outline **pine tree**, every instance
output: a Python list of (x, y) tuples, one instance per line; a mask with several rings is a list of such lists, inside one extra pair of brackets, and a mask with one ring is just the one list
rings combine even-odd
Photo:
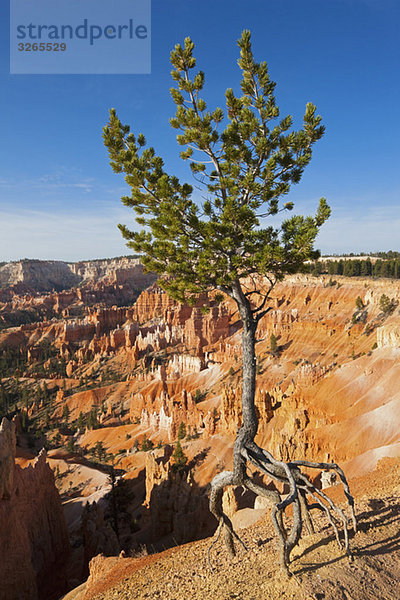
[(181, 440), (185, 438), (186, 434), (186, 427), (184, 423), (182, 421), (179, 426), (177, 436), (178, 440)]
[[(132, 193), (122, 198), (123, 205), (133, 208), (140, 229), (133, 231), (123, 224), (119, 227), (129, 247), (140, 254), (145, 268), (159, 274), (159, 283), (174, 299), (194, 305), (202, 292), (215, 291), (213, 298), (218, 303), (226, 294), (236, 303), (242, 326), (242, 423), (234, 444), (233, 470), (218, 474), (211, 482), (210, 509), (224, 527), (227, 547), (233, 554), (235, 534), (222, 508), (223, 489), (230, 485), (243, 485), (256, 493), (269, 496), (275, 507), (272, 513), (280, 539), (282, 565), (287, 569), (291, 550), (299, 539), (302, 523), (300, 502), (307, 521), (306, 488), (313, 485), (299, 478), (297, 466), (277, 461), (254, 442), (259, 424), (254, 402), (256, 374), (255, 342), (258, 323), (271, 308), (269, 301), (274, 285), (288, 274), (300, 271), (307, 260), (315, 260), (320, 254), (313, 249), (316, 236), (331, 212), (323, 197), (315, 216), (292, 216), (278, 222), (272, 218), (280, 212), (289, 213), (294, 203), (284, 200), (292, 184), (297, 184), (311, 159), (313, 145), (323, 136), (324, 128), (313, 104), (307, 103), (301, 130), (294, 130), (291, 115), (281, 118), (274, 94), (275, 83), (270, 79), (266, 62), (257, 63), (253, 56), (249, 32), (244, 31), (238, 42), (240, 50), (241, 94), (236, 95), (231, 87), (226, 90), (226, 110), (219, 108), (209, 109), (203, 95), (205, 77), (202, 71), (195, 72), (194, 43), (187, 37), (183, 46), (177, 44), (171, 54), (173, 87), (170, 92), (176, 105), (176, 113), (169, 123), (178, 131), (177, 140), (182, 147), (181, 158), (188, 161), (197, 186), (204, 190), (202, 203), (193, 197), (193, 186), (168, 173), (163, 160), (147, 142), (142, 132), (136, 136), (119, 119), (115, 109), (111, 109), (109, 121), (102, 133), (113, 171), (124, 174)], [(287, 500), (283, 503), (278, 492), (272, 494), (247, 475), (248, 461), (263, 472), (286, 482), (291, 490)], [(295, 517), (292, 532), (287, 537), (282, 524), (282, 510), (293, 503)], [(320, 468), (337, 468), (320, 463)]]
[(104, 447), (104, 445), (102, 441), (97, 441), (93, 449), (93, 454), (97, 457), (100, 462), (104, 459), (106, 455), (106, 451)]
[(43, 384), (43, 399), (45, 403), (48, 401), (49, 395), (48, 387), (47, 386), (46, 381), (44, 381)]
[(78, 429), (83, 430), (85, 426), (85, 420), (82, 411), (80, 411), (77, 421), (77, 425)]
[(272, 333), (271, 332), (270, 339), (270, 348), (271, 354), (275, 356), (277, 354), (278, 350), (278, 346), (276, 336)]
[(75, 450), (75, 444), (73, 438), (69, 438), (66, 444), (66, 449), (69, 451), (67, 452), (73, 453)]
[(97, 414), (97, 409), (94, 405), (91, 410), (87, 416), (86, 421), (87, 427), (90, 429), (96, 429), (100, 426), (99, 425)]
[(185, 468), (188, 459), (183, 450), (180, 441), (178, 440), (176, 444), (175, 449), (172, 455), (173, 462), (173, 466), (175, 471), (179, 471)]
[(70, 412), (69, 408), (67, 404), (65, 404), (63, 408), (62, 416), (63, 420), (66, 424), (68, 424)]
[(379, 301), (379, 307), (380, 309), (386, 316), (390, 314), (393, 310), (394, 306), (392, 301), (386, 294), (382, 294)]

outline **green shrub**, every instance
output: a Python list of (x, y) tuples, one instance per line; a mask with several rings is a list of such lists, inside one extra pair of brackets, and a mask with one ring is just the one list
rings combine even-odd
[(357, 310), (362, 310), (360, 309), (364, 308), (364, 304), (360, 296), (357, 296), (355, 303)]

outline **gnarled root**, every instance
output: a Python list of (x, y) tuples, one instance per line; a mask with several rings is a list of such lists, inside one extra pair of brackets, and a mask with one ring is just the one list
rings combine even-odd
[[(314, 469), (335, 471), (341, 480), (349, 507), (353, 530), (356, 531), (356, 519), (354, 511), (354, 501), (344, 474), (336, 463), (321, 463), (306, 461), (292, 461), (287, 463), (277, 460), (268, 452), (264, 450), (252, 441), (240, 445), (240, 454), (236, 445), (234, 454), (234, 472), (226, 471), (215, 476), (211, 484), (210, 509), (219, 522), (218, 537), (222, 528), (226, 546), (231, 556), (235, 555), (234, 542), (235, 538), (246, 550), (245, 544), (234, 531), (231, 521), (223, 511), (222, 498), (225, 487), (233, 485), (242, 485), (255, 493), (268, 499), (272, 506), (271, 517), (278, 539), (281, 566), (289, 576), (290, 552), (298, 544), (304, 524), (308, 533), (313, 533), (314, 529), (310, 514), (311, 510), (317, 508), (324, 511), (334, 531), (339, 547), (344, 548), (348, 556), (352, 558), (349, 542), (347, 516), (323, 491), (318, 489), (301, 471), (300, 467)], [(284, 483), (289, 486), (289, 494), (283, 499), (277, 491), (269, 490), (246, 475), (246, 463), (250, 463), (273, 480)], [(289, 532), (285, 528), (283, 517), (286, 508), (292, 504), (293, 522)], [(343, 542), (341, 538), (338, 523), (343, 526)], [(313, 500), (313, 504), (308, 504), (307, 495)], [(215, 541), (209, 549), (208, 558), (210, 564), (210, 551)], [(240, 464), (235, 464), (239, 460)]]
[(222, 527), (225, 544), (231, 557), (235, 557), (235, 553), (234, 538), (247, 550), (247, 547), (234, 530), (231, 522), (227, 515), (223, 512), (222, 501), (224, 490), (227, 486), (234, 485), (240, 485), (237, 481), (233, 472), (226, 471), (215, 476), (212, 482), (212, 487), (210, 497), (210, 510), (220, 523), (219, 527)]

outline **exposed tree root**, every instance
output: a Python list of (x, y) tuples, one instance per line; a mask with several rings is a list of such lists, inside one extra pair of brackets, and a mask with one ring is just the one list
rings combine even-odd
[(223, 523), (223, 519), (221, 519), (216, 532), (216, 536), (215, 538), (209, 547), (207, 553), (207, 559), (208, 565), (211, 571), (213, 571), (213, 569), (210, 556), (211, 556), (211, 551), (214, 545), (218, 542), (220, 535)]
[(234, 530), (231, 522), (227, 515), (223, 512), (222, 505), (222, 499), (225, 487), (232, 485), (236, 485), (234, 473), (229, 471), (226, 471), (215, 476), (212, 482), (212, 487), (210, 497), (210, 510), (218, 520), (222, 528), (225, 544), (231, 557), (235, 557), (235, 553), (234, 538), (247, 550), (247, 547)]
[[(232, 485), (241, 485), (259, 495), (268, 499), (271, 505), (271, 517), (277, 536), (282, 569), (290, 576), (292, 575), (289, 569), (291, 551), (298, 543), (304, 526), (308, 533), (313, 533), (314, 529), (310, 512), (315, 508), (324, 511), (332, 527), (339, 546), (352, 559), (352, 554), (349, 545), (348, 520), (345, 514), (323, 491), (318, 489), (299, 468), (304, 467), (309, 469), (332, 470), (337, 473), (343, 485), (345, 495), (349, 505), (352, 529), (356, 532), (356, 519), (354, 511), (354, 503), (345, 475), (337, 464), (312, 462), (306, 460), (286, 462), (279, 461), (252, 441), (245, 442), (239, 432), (234, 452), (234, 472), (226, 471), (215, 476), (211, 484), (210, 509), (219, 522), (218, 537), (222, 529), (225, 544), (231, 557), (235, 555), (235, 539), (246, 549), (245, 544), (236, 533), (229, 518), (223, 511), (222, 499), (225, 488)], [(246, 474), (246, 467), (249, 463), (273, 480), (286, 484), (290, 488), (284, 499), (277, 491), (267, 489)], [(286, 508), (291, 505), (293, 514), (291, 530), (286, 530), (283, 518)], [(209, 547), (208, 560), (210, 565), (210, 551), (215, 542)], [(343, 531), (342, 538), (338, 526), (339, 524)], [(313, 500), (312, 505), (308, 501), (308, 497)]]

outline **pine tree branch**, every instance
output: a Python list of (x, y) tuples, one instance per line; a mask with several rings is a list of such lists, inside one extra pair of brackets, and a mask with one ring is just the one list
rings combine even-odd
[[(222, 186), (223, 181), (222, 174), (219, 162), (212, 149), (208, 144), (208, 148), (203, 151), (210, 157), (218, 174), (219, 179), (221, 184), (221, 189), (222, 195), (224, 200), (226, 200), (226, 191), (223, 185)], [(195, 114), (201, 119), (198, 108), (196, 99), (195, 99), (192, 91), (189, 91), (189, 93)], [(185, 79), (186, 83), (191, 83), (189, 78), (187, 65), (185, 63), (184, 69)], [(200, 147), (199, 150), (202, 150)]]

